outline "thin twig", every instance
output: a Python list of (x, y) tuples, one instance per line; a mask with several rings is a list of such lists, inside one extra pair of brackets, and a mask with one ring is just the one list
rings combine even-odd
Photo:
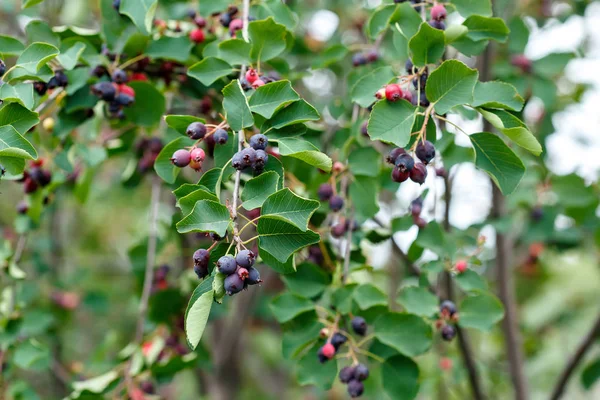
[(39, 114), (43, 109), (57, 98), (64, 91), (62, 87), (58, 87), (60, 88), (57, 88), (49, 95), (47, 99), (38, 105), (34, 111)]
[(556, 400), (560, 399), (572, 374), (583, 359), (585, 355), (595, 341), (600, 335), (600, 316), (599, 314), (592, 327), (584, 337), (574, 353), (568, 361), (560, 375), (551, 395), (550, 400)]
[(346, 215), (346, 221), (350, 221), (348, 226), (348, 230), (346, 238), (346, 245), (344, 258), (343, 269), (341, 280), (344, 285), (349, 274), (349, 269), (351, 252), (353, 231), (352, 226), (353, 222), (353, 213), (351, 212)]

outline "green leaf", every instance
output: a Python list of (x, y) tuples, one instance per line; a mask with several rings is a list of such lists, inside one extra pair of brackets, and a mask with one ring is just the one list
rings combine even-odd
[(277, 191), (279, 181), (280, 177), (279, 174), (273, 171), (264, 172), (260, 175), (247, 181), (241, 194), (241, 198), (243, 202), (242, 205), (246, 210), (250, 210), (261, 207), (267, 198)]
[(490, 82), (477, 82), (474, 91), (474, 95), (473, 102), (470, 104), (474, 107), (495, 108), (500, 108), (515, 111), (519, 111), (523, 108), (524, 102), (523, 98), (520, 96), (515, 87), (507, 83), (496, 81)]
[(454, 278), (457, 284), (462, 290), (466, 292), (488, 290), (487, 283), (484, 278), (474, 271), (469, 269), (462, 273), (456, 275)]
[(519, 158), (499, 137), (491, 133), (483, 132), (475, 134), (469, 136), (475, 149), (476, 157), (475, 163), (477, 167), (487, 172), (504, 194), (511, 194), (520, 182), (525, 172), (525, 167)]
[(63, 67), (64, 69), (68, 70), (72, 70), (77, 64), (86, 47), (85, 43), (81, 42), (76, 42), (73, 46), (69, 47), (67, 51), (62, 51), (57, 57), (57, 59)]
[(225, 61), (215, 57), (208, 57), (188, 68), (188, 75), (204, 84), (205, 86), (209, 86), (222, 77), (229, 75), (233, 72), (233, 68)]
[(297, 195), (288, 188), (285, 188), (274, 193), (268, 197), (262, 206), (261, 215), (284, 220), (294, 225), (302, 231), (307, 231), (308, 227), (308, 223), (313, 213), (318, 209), (320, 204), (318, 201), (304, 198)]
[(321, 152), (311, 143), (302, 139), (296, 138), (281, 138), (281, 139), (270, 140), (278, 144), (279, 153), (283, 156), (293, 157), (327, 172), (331, 171), (332, 165), (332, 161), (328, 156)]
[(352, 101), (365, 108), (369, 106), (376, 101), (375, 94), (378, 90), (391, 81), (396, 76), (390, 66), (385, 66), (374, 70), (361, 77), (354, 85), (351, 90), (351, 95)]
[(22, 7), (24, 9), (32, 7), (43, 2), (45, 0), (25, 0)]
[(151, 127), (159, 123), (166, 110), (166, 106), (165, 99), (162, 93), (158, 90), (154, 84), (146, 82), (137, 81), (128, 83), (135, 91), (135, 101), (132, 106), (124, 108), (124, 112), (127, 117), (128, 122), (145, 127)]
[(324, 364), (321, 364), (316, 356), (314, 351), (308, 351), (296, 365), (296, 378), (299, 385), (313, 385), (323, 390), (329, 390), (336, 378), (337, 372), (337, 365), (335, 362), (331, 361)]
[[(58, 48), (60, 47), (60, 39), (59, 35), (54, 32), (47, 23), (41, 20), (33, 20), (28, 23), (25, 29), (26, 33), (27, 41), (31, 43), (37, 42), (41, 42), (50, 44)], [(115, 15), (114, 8), (112, 10)]]
[(29, 110), (17, 103), (12, 103), (6, 105), (0, 109), (0, 126), (11, 125), (23, 136), (28, 130), (39, 122), (38, 114)]
[(382, 366), (382, 381), (383, 389), (390, 398), (396, 400), (410, 400), (415, 399), (419, 391), (419, 369), (417, 364), (410, 358), (400, 355), (394, 355), (386, 360)]
[(292, 254), (309, 245), (314, 244), (319, 242), (320, 236), (311, 230), (303, 231), (294, 225), (289, 223), (285, 220), (268, 215), (270, 216), (262, 216), (259, 220), (257, 227), (257, 231), (259, 235), (259, 246), (264, 249), (269, 253), (277, 260), (284, 263), (289, 259)]
[(479, 15), (472, 15), (466, 19), (462, 24), (468, 28), (467, 37), (474, 41), (489, 40), (494, 40), (503, 43), (508, 39), (509, 30), (504, 21), (500, 18), (489, 18)]
[(325, 68), (333, 64), (340, 62), (345, 58), (348, 53), (348, 49), (344, 46), (340, 44), (336, 44), (330, 47), (329, 47), (323, 51), (316, 57), (312, 63), (312, 68), (314, 69)]
[(113, 370), (106, 373), (102, 375), (89, 379), (81, 381), (74, 381), (72, 384), (74, 391), (78, 393), (85, 391), (93, 393), (101, 393), (105, 391), (111, 384), (119, 378), (118, 372)]
[(456, 7), (457, 11), (464, 17), (467, 18), (472, 15), (492, 16), (492, 6), (490, 0), (456, 0), (452, 2)]
[(271, 16), (275, 19), (275, 21), (287, 27), (291, 31), (295, 28), (298, 22), (298, 18), (286, 4), (278, 0), (266, 0), (256, 7), (253, 6), (251, 10), (251, 14), (260, 20), (265, 19)]
[(26, 47), (17, 39), (10, 36), (0, 35), (0, 56), (4, 57), (13, 56), (18, 56)]
[(412, 6), (411, 2), (404, 2), (398, 6), (395, 12), (390, 18), (390, 22), (394, 24), (395, 29), (397, 30), (408, 40), (416, 34), (420, 27), (422, 20), (420, 15)]
[[(166, 36), (162, 36), (157, 40), (151, 41), (146, 51), (146, 55), (154, 59), (162, 59), (173, 60), (181, 62), (185, 62), (188, 60), (191, 51), (193, 47), (193, 43), (185, 36), (176, 37)], [(189, 69), (188, 74), (189, 76)]]
[(424, 287), (404, 287), (401, 292), (398, 300), (407, 312), (424, 317), (433, 317), (438, 311), (438, 301), (437, 297)]
[(383, 100), (376, 103), (371, 112), (368, 124), (368, 133), (372, 140), (380, 140), (401, 147), (406, 146), (409, 142), (415, 118), (415, 107), (404, 99), (396, 102), (390, 102)]
[(431, 27), (428, 22), (423, 22), (420, 27), (417, 33), (410, 39), (408, 44), (411, 56), (411, 59), (414, 65), (420, 67), (437, 62), (443, 55), (445, 50), (445, 40), (444, 31)]
[(462, 25), (450, 25), (444, 32), (445, 37), (446, 41), (446, 44), (450, 44), (459, 39), (465, 36), (468, 32), (468, 28)]
[(238, 39), (234, 38), (220, 42), (218, 45), (218, 51), (219, 57), (231, 65), (235, 65), (250, 64), (250, 55), (251, 45), (247, 42), (242, 39)]
[(504, 317), (504, 309), (502, 304), (499, 299), (489, 293), (481, 292), (473, 296), (466, 297), (461, 303), (459, 307), (460, 317), (459, 323), (461, 327), (465, 327), (472, 328), (484, 331), (488, 331), (498, 322)]
[(356, 212), (356, 217), (359, 221), (363, 221), (372, 217), (379, 211), (378, 199), (379, 187), (379, 180), (366, 176), (355, 176), (349, 187), (349, 195), (353, 202)]
[(465, 35), (454, 40), (451, 44), (453, 47), (463, 54), (471, 57), (473, 56), (480, 55), (487, 47), (489, 42), (485, 40), (479, 41), (474, 41)]
[(469, 104), (473, 101), (473, 91), (478, 78), (478, 71), (470, 68), (460, 61), (454, 60), (449, 60), (444, 62), (435, 70), (430, 75), (427, 81), (426, 90), (426, 95), (430, 102), (435, 104), (435, 111), (439, 114), (445, 114), (452, 108), (458, 105)]
[(432, 341), (432, 330), (430, 325), (421, 318), (411, 314), (390, 312), (382, 315), (375, 320), (374, 327), (375, 337), (381, 342), (395, 349), (406, 356), (416, 356), (424, 353), (431, 347)]
[(509, 52), (512, 54), (524, 54), (527, 44), (529, 40), (530, 32), (528, 27), (521, 16), (515, 16), (510, 20), (509, 25), (510, 32), (509, 36), (508, 45)]
[(213, 232), (222, 237), (224, 237), (231, 221), (230, 214), (227, 207), (215, 201), (209, 200), (199, 200), (195, 205), (192, 212), (176, 224), (178, 233), (199, 232)]
[(375, 286), (371, 284), (362, 284), (355, 288), (353, 294), (354, 301), (356, 302), (361, 310), (366, 310), (372, 307), (379, 306), (388, 306), (388, 301), (387, 296), (382, 290)]
[(49, 367), (50, 363), (50, 352), (47, 347), (34, 340), (29, 340), (22, 343), (17, 346), (12, 357), (15, 365), (22, 369), (40, 371)]
[(158, 0), (122, 0), (120, 6), (119, 13), (128, 16), (138, 28), (142, 34), (147, 35), (151, 34), (153, 20), (156, 10), (158, 4)]
[(300, 99), (298, 93), (293, 90), (290, 81), (286, 80), (282, 80), (267, 84), (257, 89), (250, 99), (249, 103), (251, 111), (260, 115), (267, 119), (271, 118), (275, 112), (289, 104)]
[(241, 87), (239, 80), (234, 80), (225, 87), (222, 92), (224, 96), (223, 103), (223, 107), (226, 113), (226, 119), (230, 126), (235, 131), (239, 131), (254, 124), (254, 120), (246, 97)]
[(264, 263), (272, 269), (278, 273), (283, 275), (292, 273), (296, 272), (295, 257), (294, 255), (290, 256), (285, 262), (281, 262), (268, 252), (259, 245), (259, 254)]
[(0, 127), (0, 156), (5, 157), (12, 157), (32, 160), (33, 159), (37, 159), (37, 153), (35, 149), (28, 140), (21, 136), (14, 127), (10, 125)]
[(315, 343), (322, 326), (318, 321), (316, 313), (304, 313), (289, 322), (284, 324), (284, 330), (282, 340), (282, 356), (286, 359), (294, 359), (304, 350)]
[(531, 133), (527, 127), (519, 118), (508, 112), (501, 110), (490, 110), (478, 109), (485, 119), (489, 121), (492, 125), (498, 129), (515, 143), (535, 155), (541, 154), (542, 148), (536, 137)]
[(211, 289), (212, 284), (212, 280), (207, 279), (198, 286), (193, 293), (186, 310), (185, 321), (185, 330), (188, 343), (192, 350), (195, 350), (199, 343), (204, 332), (212, 306), (214, 297), (214, 290)]
[(449, 246), (446, 234), (438, 222), (432, 220), (424, 229), (420, 229), (415, 243), (419, 246), (430, 250), (442, 257), (451, 255), (453, 251), (452, 246)]
[(551, 187), (555, 195), (559, 196), (561, 205), (572, 208), (577, 208), (592, 207), (596, 202), (598, 198), (593, 186), (587, 184), (583, 178), (575, 174), (571, 174), (567, 175), (553, 175), (551, 178)]
[(372, 39), (374, 39), (380, 35), (388, 26), (391, 17), (397, 9), (395, 5), (386, 4), (379, 7), (373, 12), (368, 20), (366, 25), (365, 30), (368, 36)]
[(283, 323), (290, 321), (300, 314), (314, 310), (314, 304), (307, 298), (291, 293), (283, 293), (272, 300), (269, 304), (269, 306), (275, 318), (278, 322)]
[(187, 136), (186, 132), (189, 125), (194, 122), (200, 122), (205, 123), (205, 120), (202, 118), (186, 115), (166, 115), (164, 118), (168, 126), (176, 131), (181, 134)]
[(321, 267), (311, 263), (303, 263), (297, 266), (297, 272), (293, 274), (289, 274), (282, 277), (289, 290), (304, 297), (313, 298), (321, 294), (327, 288), (331, 281), (331, 276)]
[(304, 100), (300, 99), (283, 108), (276, 112), (272, 118), (266, 122), (263, 128), (264, 133), (271, 129), (280, 129), (284, 127), (309, 121), (320, 120), (320, 115), (314, 107)]
[(15, 66), (22, 69), (28, 73), (35, 74), (48, 62), (54, 58), (59, 54), (59, 50), (50, 44), (37, 42), (28, 46), (21, 54), (18, 58)]
[[(182, 168), (175, 167), (170, 160), (174, 152), (185, 147), (193, 145), (194, 142), (186, 136), (178, 138), (169, 143), (165, 146), (163, 148), (157, 157), (154, 164), (154, 168), (159, 177), (169, 184), (173, 184), (181, 169)], [(207, 184), (206, 186), (210, 188)]]
[(382, 158), (379, 152), (372, 147), (366, 147), (362, 148), (359, 148), (349, 153), (348, 160), (349, 168), (353, 175), (360, 175), (374, 177), (378, 177), (381, 169), (381, 160)]
[(574, 58), (574, 54), (570, 53), (552, 53), (540, 59), (533, 61), (533, 70), (537, 74), (544, 76), (548, 78), (553, 78), (559, 75), (564, 73), (566, 66), (570, 60)]
[(0, 87), (0, 99), (6, 104), (13, 103), (17, 103), (23, 106), (28, 109), (32, 109), (34, 105), (33, 84), (29, 83), (18, 83), (14, 85), (5, 84)]
[(178, 199), (178, 205), (181, 209), (184, 216), (188, 215), (192, 212), (195, 205), (197, 201), (204, 200), (209, 200), (219, 202), (219, 200), (213, 193), (209, 192), (207, 188), (196, 190)]
[(253, 21), (248, 24), (248, 33), (251, 45), (252, 45), (250, 53), (251, 59), (260, 63), (276, 57), (284, 51), (287, 43), (286, 40), (287, 31), (285, 26), (275, 22), (273, 18), (271, 17), (264, 20)]
[(589, 390), (600, 377), (600, 358), (599, 358), (587, 365), (585, 367), (581, 374), (581, 383), (585, 389)]

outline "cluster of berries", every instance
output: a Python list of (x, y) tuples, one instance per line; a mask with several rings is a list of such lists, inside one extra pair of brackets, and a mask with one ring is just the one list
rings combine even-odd
[(353, 55), (352, 59), (352, 63), (354, 67), (360, 66), (375, 62), (379, 59), (379, 55), (377, 51), (378, 50), (373, 49), (365, 53), (357, 53)]
[(237, 170), (241, 171), (251, 167), (254, 170), (256, 174), (260, 174), (263, 170), (268, 160), (268, 155), (266, 151), (268, 143), (268, 138), (263, 134), (258, 133), (252, 136), (249, 141), (249, 146), (234, 154), (232, 158), (232, 167)]
[(156, 159), (163, 147), (163, 144), (160, 138), (154, 137), (150, 138), (144, 137), (136, 145), (136, 153), (139, 159), (138, 164), (138, 171), (141, 173), (145, 173), (151, 170), (153, 167)]
[(217, 128), (209, 132), (205, 124), (198, 122), (192, 122), (186, 129), (186, 134), (190, 139), (195, 140), (202, 140), (207, 138), (212, 135), (215, 143), (222, 145), (227, 143), (229, 136), (227, 130), (221, 128)]
[(447, 341), (451, 341), (455, 337), (457, 332), (455, 327), (450, 323), (457, 323), (459, 318), (456, 305), (452, 301), (446, 300), (441, 303), (440, 308), (440, 318), (436, 322), (436, 328), (441, 331), (441, 336), (443, 340)]
[(413, 181), (420, 184), (424, 183), (427, 176), (427, 166), (435, 156), (435, 146), (429, 141), (425, 140), (418, 143), (415, 150), (415, 155), (422, 163), (416, 163), (412, 156), (406, 152), (403, 148), (394, 148), (389, 154), (386, 159), (387, 162), (395, 166), (392, 172), (392, 179), (396, 182), (403, 182), (410, 178)]
[[(347, 384), (347, 390), (351, 397), (358, 397), (362, 395), (364, 391), (364, 386), (362, 382), (368, 378), (369, 374), (368, 368), (364, 364), (356, 363), (351, 366), (346, 366), (340, 370), (339, 377), (341, 382)], [(328, 338), (327, 342), (318, 350), (317, 355), (320, 362), (324, 363), (333, 358), (343, 344), (347, 343), (347, 333), (341, 333), (339, 330), (331, 334), (327, 328), (323, 328), (320, 333), (321, 338)], [(352, 329), (357, 335), (364, 336), (366, 335), (368, 327), (365, 319), (359, 316), (355, 316), (351, 322)]]
[(431, 20), (428, 21), (428, 24), (434, 28), (440, 30), (445, 30), (446, 27), (444, 21), (447, 15), (447, 12), (443, 4), (436, 3), (430, 10)]
[[(23, 176), (18, 182), (23, 183), (24, 187), (24, 193), (29, 194), (36, 192), (40, 187), (44, 187), (50, 184), (52, 179), (51, 172), (47, 170), (42, 168), (44, 161), (41, 159), (32, 162), (28, 171), (24, 171)], [(27, 212), (26, 209), (23, 213)]]
[[(243, 27), (243, 21), (240, 17), (236, 17), (239, 11), (237, 6), (231, 4), (225, 12), (220, 13), (219, 20), (222, 26), (228, 28), (231, 36), (234, 37), (237, 31), (241, 30)], [(253, 20), (250, 17), (249, 20)]]
[(135, 93), (134, 89), (127, 85), (128, 79), (127, 73), (121, 69), (117, 69), (112, 73), (111, 78), (112, 82), (106, 81), (99, 82), (93, 85), (91, 89), (92, 93), (101, 99), (108, 103), (108, 114), (110, 118), (122, 119), (126, 118), (122, 108), (131, 106), (135, 101)]
[(319, 186), (317, 194), (321, 201), (328, 201), (330, 209), (334, 212), (339, 212), (344, 206), (344, 199), (339, 195), (335, 194), (334, 187), (328, 183), (324, 183)]
[[(189, 150), (185, 149), (180, 149), (174, 152), (171, 158), (171, 161), (176, 167), (183, 168), (189, 165), (194, 171), (200, 171), (206, 156), (205, 151), (201, 148), (194, 146)], [(191, 139), (200, 141), (205, 139), (210, 136), (213, 136), (214, 142), (220, 144), (225, 144), (228, 140), (229, 135), (225, 129), (219, 128), (209, 132), (206, 125), (201, 122), (193, 122), (186, 128), (186, 133)]]
[(204, 42), (205, 38), (205, 34), (203, 29), (206, 27), (206, 20), (201, 16), (197, 14), (193, 9), (188, 12), (188, 17), (192, 19), (196, 27), (189, 32), (189, 37), (191, 41), (197, 44)]
[(420, 229), (424, 228), (427, 224), (426, 220), (421, 217), (421, 215), (423, 207), (423, 202), (421, 198), (422, 197), (417, 198), (411, 202), (410, 210), (413, 220), (413, 221)]
[(256, 89), (268, 83), (274, 82), (280, 80), (281, 76), (277, 73), (272, 71), (267, 75), (260, 75), (255, 69), (251, 68), (246, 72), (244, 79), (241, 82), (242, 89), (245, 91), (252, 89)]
[(52, 90), (58, 87), (66, 87), (68, 84), (68, 78), (65, 73), (61, 70), (56, 70), (53, 77), (47, 83), (42, 81), (37, 81), (33, 83), (33, 87), (37, 94), (41, 96), (45, 95), (48, 90)]
[[(254, 267), (256, 256), (251, 250), (240, 250), (234, 258), (231, 254), (220, 257), (216, 263), (217, 270), (226, 276), (224, 283), (224, 290), (227, 295), (232, 295), (237, 293), (251, 285), (255, 285), (261, 283), (259, 271)], [(209, 273), (210, 252), (205, 249), (199, 249), (193, 254), (194, 266), (194, 271), (200, 279), (205, 278)]]

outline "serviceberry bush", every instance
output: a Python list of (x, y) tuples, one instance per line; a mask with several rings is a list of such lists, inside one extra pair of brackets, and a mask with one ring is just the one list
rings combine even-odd
[[(177, 387), (185, 370), (196, 369), (201, 393), (215, 399), (294, 397), (295, 386), (309, 386), (304, 397), (346, 392), (349, 397), (404, 399), (427, 398), (528, 398), (530, 373), (524, 370), (523, 334), (530, 355), (542, 353), (536, 337), (548, 325), (520, 324), (516, 308), (542, 288), (515, 294), (513, 263), (526, 278), (543, 274), (544, 252), (586, 247), (599, 231), (597, 187), (575, 175), (555, 176), (541, 155), (552, 128), (552, 115), (571, 101), (557, 96), (556, 84), (573, 54), (559, 53), (532, 61), (524, 54), (530, 32), (521, 15), (531, 15), (541, 22), (547, 11), (523, 9), (514, 17), (504, 2), (495, 15), (491, 1), (322, 1), (241, 0), (229, 1), (97, 0), (78, 4), (93, 14), (71, 18), (89, 23), (87, 28), (57, 24), (56, 1), (24, 0), (14, 31), (0, 35), (0, 190), (11, 194), (2, 198), (1, 296), (0, 303), (0, 398), (200, 398)], [(488, 177), (493, 198), (490, 216), (463, 229), (451, 225), (451, 207), (462, 166)], [(79, 229), (92, 236), (83, 214), (94, 216), (95, 224), (110, 224), (111, 251), (102, 251), (102, 267), (127, 257), (132, 282), (109, 282), (106, 296), (99, 294), (97, 277), (84, 266), (97, 263), (76, 230), (63, 233), (76, 221)], [(108, 313), (108, 301), (119, 316), (91, 338), (65, 330)], [(256, 371), (285, 363), (285, 387), (271, 388)], [(551, 398), (559, 398), (581, 356), (561, 371)], [(85, 250), (68, 281), (60, 268), (80, 246)], [(583, 385), (589, 389), (599, 376), (597, 359), (582, 372)], [(262, 353), (272, 363), (259, 368), (242, 365), (245, 356)], [(70, 342), (94, 347), (79, 359), (62, 351)], [(31, 371), (47, 373), (53, 382), (51, 391), (37, 385)], [(584, 355), (600, 329), (599, 321), (579, 350)], [(331, 35), (324, 39), (319, 34), (325, 23), (332, 24)], [(557, 222), (559, 215), (571, 221), (566, 232)], [(65, 2), (61, 15), (67, 15), (74, 2)], [(125, 318), (134, 297), (137, 310)], [(114, 209), (108, 216), (96, 206)], [(139, 213), (149, 209), (148, 223)]]

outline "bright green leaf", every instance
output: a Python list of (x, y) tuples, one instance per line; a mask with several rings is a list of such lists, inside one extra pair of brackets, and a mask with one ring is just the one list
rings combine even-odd
[(278, 143), (279, 153), (283, 156), (287, 156), (296, 158), (324, 171), (329, 172), (332, 167), (332, 161), (328, 156), (321, 152), (311, 143), (302, 139), (296, 138), (284, 138), (271, 141)]
[(412, 127), (415, 119), (415, 107), (404, 99), (396, 102), (390, 102), (383, 100), (376, 103), (371, 112), (368, 124), (368, 133), (372, 140), (379, 140), (393, 144), (399, 147), (403, 147), (407, 145), (410, 139)]
[(445, 50), (445, 40), (444, 31), (433, 28), (427, 22), (423, 22), (420, 27), (417, 33), (410, 39), (408, 44), (412, 61), (415, 66), (420, 67), (437, 62), (442, 56)]
[(285, 188), (269, 196), (264, 202), (262, 206), (261, 215), (282, 219), (294, 225), (303, 231), (307, 231), (310, 218), (315, 211), (319, 208), (320, 203), (316, 200), (306, 199), (297, 195), (288, 188)]
[(272, 300), (269, 305), (272, 312), (275, 318), (278, 322), (283, 323), (290, 321), (300, 314), (314, 310), (314, 304), (307, 298), (291, 293), (283, 293)]
[(179, 233), (198, 232), (213, 232), (222, 237), (224, 237), (231, 220), (229, 211), (227, 207), (218, 202), (210, 200), (199, 200), (195, 205), (192, 212), (176, 224), (177, 229)]
[(224, 97), (223, 102), (223, 107), (226, 113), (226, 119), (230, 126), (235, 131), (239, 131), (254, 124), (254, 120), (246, 97), (241, 87), (239, 80), (234, 80), (223, 89), (223, 93)]
[(17, 103), (23, 106), (28, 109), (32, 109), (34, 105), (34, 101), (33, 86), (31, 83), (18, 83), (14, 85), (6, 84), (0, 86), (0, 99), (6, 104), (13, 103)]
[(263, 130), (266, 132), (271, 129), (279, 129), (288, 126), (301, 123), (303, 122), (319, 120), (320, 116), (318, 112), (314, 107), (304, 100), (300, 99), (283, 108), (276, 112), (272, 118), (263, 126)]
[(129, 107), (124, 108), (124, 112), (127, 117), (128, 122), (145, 127), (151, 127), (158, 124), (166, 110), (166, 103), (163, 94), (156, 88), (154, 84), (147, 82), (136, 81), (128, 83), (135, 91), (135, 102)]
[(426, 95), (430, 102), (435, 104), (435, 111), (439, 114), (445, 114), (452, 108), (458, 105), (469, 104), (473, 101), (473, 91), (478, 78), (478, 71), (468, 67), (463, 63), (457, 60), (449, 60), (444, 62), (436, 69), (429, 76), (426, 87)]
[(197, 117), (188, 115), (166, 115), (164, 118), (168, 126), (176, 131), (181, 134), (187, 136), (186, 132), (189, 125), (194, 122), (198, 122), (205, 123), (205, 119)]
[(188, 68), (188, 75), (202, 82), (205, 86), (209, 86), (219, 79), (232, 73), (234, 69), (228, 63), (218, 58), (212, 57), (208, 57)]
[(406, 287), (401, 290), (398, 300), (407, 312), (424, 317), (433, 317), (438, 311), (438, 298), (426, 288), (422, 287)]
[(494, 108), (500, 108), (515, 111), (520, 111), (523, 107), (524, 101), (517, 91), (515, 87), (507, 83), (496, 81), (490, 82), (477, 82), (474, 91), (474, 97), (471, 105), (475, 107)]
[(387, 296), (382, 290), (375, 286), (371, 284), (363, 284), (355, 287), (353, 294), (354, 300), (358, 305), (361, 310), (366, 310), (372, 307), (379, 306), (388, 306), (388, 301)]
[(197, 347), (200, 341), (207, 323), (210, 313), (214, 297), (214, 290), (211, 289), (212, 284), (212, 280), (206, 278), (195, 290), (191, 297), (186, 310), (185, 317), (185, 330), (188, 343), (193, 350)]
[(257, 89), (250, 99), (249, 103), (251, 111), (260, 115), (267, 119), (271, 118), (276, 111), (295, 101), (300, 99), (298, 94), (292, 87), (290, 81), (282, 80), (267, 84)]
[(396, 400), (410, 400), (415, 399), (418, 393), (420, 384), (419, 375), (419, 369), (417, 364), (410, 358), (400, 355), (394, 355), (386, 360), (382, 366), (382, 381), (383, 389), (390, 398)]
[(285, 26), (275, 22), (273, 18), (269, 17), (268, 19), (253, 21), (248, 24), (248, 34), (252, 46), (250, 54), (252, 60), (259, 62), (264, 62), (276, 57), (284, 51), (286, 47), (286, 39), (287, 31)]
[(406, 356), (416, 356), (425, 352), (431, 347), (432, 341), (432, 329), (430, 325), (421, 318), (415, 315), (410, 314), (389, 312), (382, 315), (375, 320), (374, 326), (374, 330), (376, 338), (383, 343), (395, 349)]
[[(186, 62), (194, 45), (187, 36), (172, 37), (170, 36), (162, 36), (157, 40), (151, 41), (146, 51), (146, 55), (154, 59), (162, 59), (173, 60), (181, 62)], [(191, 67), (188, 71), (188, 75), (193, 76), (189, 74)]]
[(156, 10), (158, 4), (158, 0), (122, 0), (119, 11), (120, 13), (129, 17), (138, 28), (142, 34), (147, 35), (151, 33), (153, 20)]
[(492, 16), (492, 6), (490, 0), (454, 0), (453, 3), (456, 7), (458, 12), (464, 17), (466, 18), (472, 15)]
[(297, 227), (280, 218), (275, 218), (272, 216), (262, 216), (259, 220), (257, 227), (257, 231), (259, 235), (259, 246), (264, 249), (280, 262), (284, 263), (289, 259), (292, 254), (309, 245), (317, 243), (320, 239), (319, 235), (311, 230), (303, 231)]
[(385, 66), (374, 70), (361, 77), (354, 85), (351, 90), (351, 95), (352, 101), (365, 108), (369, 106), (376, 101), (375, 93), (385, 85), (394, 79), (395, 75), (391, 67)]
[(77, 64), (86, 47), (85, 43), (81, 42), (76, 42), (73, 46), (69, 47), (66, 51), (62, 51), (57, 57), (57, 61), (58, 60), (65, 70), (72, 70)]
[(503, 110), (490, 110), (478, 109), (485, 119), (489, 121), (492, 125), (498, 129), (515, 143), (520, 146), (529, 151), (535, 155), (539, 155), (542, 151), (541, 145), (533, 134), (519, 118), (508, 112)]
[(496, 297), (489, 293), (481, 292), (477, 295), (467, 297), (463, 300), (458, 308), (460, 311), (460, 319), (459, 323), (461, 327), (465, 327), (477, 329), (484, 331), (488, 331), (498, 322), (504, 317), (504, 309), (502, 303)]
[(246, 210), (249, 210), (261, 207), (268, 197), (277, 191), (280, 177), (279, 174), (273, 171), (264, 172), (260, 175), (247, 181), (241, 194), (241, 198), (243, 202), (242, 205)]

